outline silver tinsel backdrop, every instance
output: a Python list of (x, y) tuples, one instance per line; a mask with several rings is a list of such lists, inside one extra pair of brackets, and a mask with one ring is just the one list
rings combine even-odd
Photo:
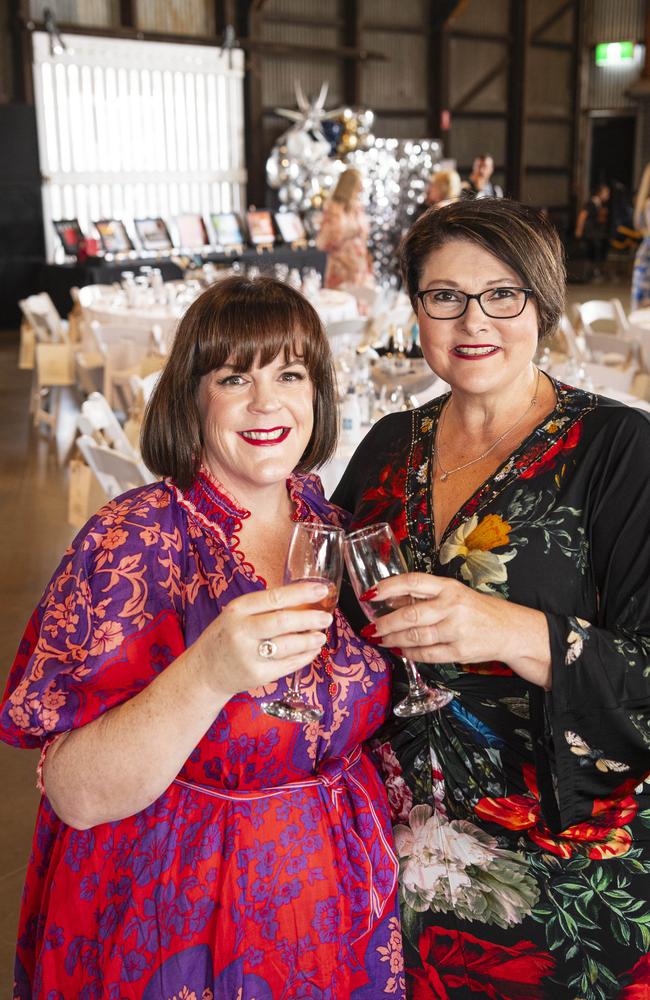
[(308, 101), (300, 86), (296, 84), (297, 110), (277, 109), (277, 113), (290, 119), (294, 124), (276, 140), (266, 164), (267, 182), (276, 193), (281, 208), (308, 213), (319, 211), (341, 172), (348, 166), (355, 166), (365, 179), (364, 190), (370, 222), (369, 248), (373, 258), (378, 281), (385, 285), (398, 285), (396, 250), (403, 233), (411, 223), (418, 205), (423, 201), (428, 179), (442, 157), (441, 143), (434, 139), (413, 140), (377, 139), (371, 132), (375, 114), (368, 109), (343, 107), (324, 111), (328, 85), (324, 83), (317, 98)]

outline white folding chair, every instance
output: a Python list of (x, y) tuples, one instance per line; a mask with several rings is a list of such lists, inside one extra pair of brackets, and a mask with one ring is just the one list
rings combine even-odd
[(145, 476), (139, 463), (130, 457), (96, 442), (94, 438), (88, 435), (83, 435), (78, 438), (76, 443), (84, 459), (94, 474), (108, 500), (135, 487), (145, 485), (156, 480), (152, 475)]
[(146, 327), (133, 327), (114, 324), (110, 325), (92, 321), (91, 328), (97, 347), (104, 358), (103, 393), (112, 409), (120, 405), (126, 413), (133, 401), (130, 379), (134, 375), (140, 375), (142, 364), (149, 355), (160, 355), (160, 345), (151, 324)]
[(624, 339), (618, 336), (610, 334), (584, 332), (585, 345), (592, 360), (597, 363), (620, 366), (633, 364), (636, 372), (636, 360), (638, 356), (638, 341), (628, 338)]
[(44, 343), (58, 343), (67, 342), (68, 338), (67, 325), (61, 317), (48, 293), (44, 292), (32, 295), (19, 301), (19, 306), (23, 314), (32, 327), (37, 341)]
[(103, 395), (98, 392), (93, 392), (81, 406), (80, 414), (92, 430), (88, 431), (84, 424), (84, 433), (89, 433), (100, 442), (128, 456), (138, 459), (137, 454), (133, 450), (114, 412)]
[(618, 298), (613, 298), (608, 300), (590, 300), (577, 304), (576, 308), (585, 334), (607, 333), (622, 337), (626, 335), (629, 325), (623, 306)]

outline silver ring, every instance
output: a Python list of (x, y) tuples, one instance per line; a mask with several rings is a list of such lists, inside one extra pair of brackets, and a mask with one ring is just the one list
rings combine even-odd
[(265, 659), (269, 659), (274, 657), (278, 650), (276, 643), (269, 639), (261, 640), (257, 647), (258, 656)]

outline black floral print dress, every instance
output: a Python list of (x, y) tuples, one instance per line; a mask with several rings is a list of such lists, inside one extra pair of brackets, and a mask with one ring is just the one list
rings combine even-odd
[[(430, 468), (437, 421), (446, 396), (413, 411), (386, 416), (361, 443), (333, 499), (353, 514), (353, 527), (385, 520), (392, 524), (411, 569), (458, 579), (473, 588), (545, 612), (552, 648), (552, 692), (525, 682), (501, 662), (420, 666), (424, 677), (441, 679), (457, 695), (444, 710), (424, 717), (389, 721), (376, 743), (391, 801), (400, 866), (402, 922), (411, 998), (444, 998), (638, 1000), (650, 997), (650, 797), (645, 780), (650, 771), (650, 422), (645, 413), (556, 382), (557, 406), (452, 518), (436, 550)], [(348, 585), (342, 601), (359, 623), (360, 613)], [(394, 699), (403, 697), (406, 679), (396, 665)]]

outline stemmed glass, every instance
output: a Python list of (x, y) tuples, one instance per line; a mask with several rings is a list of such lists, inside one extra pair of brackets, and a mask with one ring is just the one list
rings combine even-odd
[[(285, 564), (284, 584), (302, 581), (325, 584), (328, 588), (327, 594), (319, 600), (300, 605), (300, 609), (315, 609), (333, 613), (337, 603), (343, 571), (343, 529), (319, 523), (297, 522), (294, 527)], [(299, 671), (291, 676), (288, 694), (283, 699), (263, 702), (261, 707), (267, 714), (294, 722), (307, 722), (318, 721), (323, 715), (322, 708), (313, 706), (306, 702), (299, 690)]]
[[(375, 620), (414, 600), (407, 596), (386, 600), (361, 601), (361, 596), (383, 579), (408, 572), (407, 567), (400, 549), (389, 524), (381, 522), (354, 532), (347, 536), (344, 544), (345, 560), (354, 591), (365, 613), (370, 620)], [(417, 716), (441, 709), (453, 699), (453, 693), (446, 689), (429, 687), (422, 678), (414, 662), (407, 658), (403, 658), (409, 685), (409, 692), (406, 698), (394, 706), (394, 713), (401, 717)]]

